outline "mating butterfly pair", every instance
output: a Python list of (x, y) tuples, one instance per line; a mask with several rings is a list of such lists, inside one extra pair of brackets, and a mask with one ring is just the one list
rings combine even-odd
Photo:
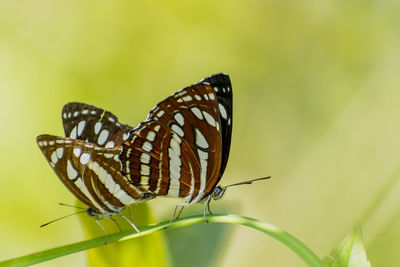
[(75, 196), (89, 207), (87, 213), (92, 216), (119, 214), (123, 208), (137, 202), (149, 200), (158, 196), (185, 198), (185, 204), (195, 203), (207, 199), (207, 205), (211, 198), (220, 198), (226, 189), (216, 186), (221, 178), (227, 164), (230, 148), (232, 128), (232, 89), (228, 74), (215, 74), (177, 92), (155, 106), (150, 112), (146, 120), (134, 129), (128, 125), (119, 123), (117, 117), (109, 112), (93, 106), (81, 103), (68, 103), (63, 107), (62, 114), (65, 137), (43, 135), (37, 136), (37, 143), (54, 171), (65, 185)]

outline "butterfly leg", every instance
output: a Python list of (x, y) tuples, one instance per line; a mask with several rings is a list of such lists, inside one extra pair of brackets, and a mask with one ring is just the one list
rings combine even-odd
[(211, 199), (212, 195), (209, 195), (207, 199), (206, 203), (203, 210), (204, 219), (206, 223), (208, 223), (207, 216), (207, 208), (210, 213), (211, 216), (212, 214), (212, 213), (209, 206)]
[[(181, 203), (176, 206), (174, 210), (173, 216), (172, 216), (168, 225), (163, 228), (166, 229), (171, 225), (174, 220), (178, 219), (182, 212), (185, 206), (189, 204), (185, 202), (186, 203)], [(178, 215), (177, 212), (178, 208), (180, 208), (179, 213), (178, 211)]]
[(137, 232), (138, 233), (140, 233), (140, 231), (138, 227), (132, 222), (123, 215), (120, 213), (117, 214), (120, 216), (128, 222)]
[(131, 208), (132, 207), (128, 206), (129, 218), (130, 216), (131, 221), (133, 221), (133, 216), (132, 215)]
[[(186, 205), (181, 205), (181, 209), (180, 210), (175, 218), (175, 220), (179, 218), (182, 213), (184, 208)], [(186, 204), (185, 202), (184, 204)]]
[(99, 221), (100, 220), (104, 218), (96, 218), (96, 222), (103, 231), (104, 231), (105, 235), (105, 241), (104, 245), (107, 245), (108, 239), (108, 234), (106, 230), (101, 224)]
[(210, 215), (214, 215), (213, 214), (210, 208), (210, 201), (207, 206), (208, 211)]

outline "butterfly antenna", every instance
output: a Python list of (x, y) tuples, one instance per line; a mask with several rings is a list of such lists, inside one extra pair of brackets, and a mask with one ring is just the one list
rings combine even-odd
[(270, 179), (272, 177), (270, 176), (266, 177), (258, 178), (242, 182), (228, 185), (223, 187), (225, 190), (225, 188), (234, 186), (247, 184), (251, 184), (256, 181), (265, 180)]
[(64, 203), (58, 203), (59, 205), (64, 206), (71, 207), (83, 210), (86, 210), (86, 208), (81, 207), (68, 204)]
[(80, 213), (87, 212), (83, 210), (81, 211), (80, 211), (64, 216), (51, 221), (40, 226), (41, 227), (43, 227), (55, 222), (68, 217), (69, 217)]

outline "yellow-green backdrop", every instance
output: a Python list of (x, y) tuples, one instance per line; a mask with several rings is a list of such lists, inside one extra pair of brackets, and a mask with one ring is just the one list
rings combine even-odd
[[(35, 143), (35, 136), (44, 133), (62, 135), (61, 107), (70, 100), (93, 104), (112, 111), (123, 122), (134, 126), (147, 117), (148, 112), (156, 103), (172, 93), (213, 73), (224, 72), (230, 74), (234, 93), (234, 128), (230, 159), (222, 185), (270, 174), (274, 179), (256, 185), (231, 188), (221, 201), (213, 203), (214, 208), (271, 222), (290, 232), (309, 246), (321, 257), (327, 256), (357, 222), (361, 224), (368, 256), (374, 266), (393, 266), (400, 261), (400, 189), (398, 168), (400, 160), (400, 1), (325, 0), (261, 1), (257, 0), (187, 1), (98, 1), (2, 0), (0, 9), (0, 259), (5, 259), (85, 239), (78, 218), (69, 218), (40, 230), (38, 225), (69, 213), (71, 209), (57, 206), (58, 202), (75, 203), (74, 199), (51, 170)], [(274, 240), (252, 230), (236, 226), (223, 239), (214, 266), (303, 266), (301, 260), (292, 252)], [(150, 202), (151, 211), (158, 220), (169, 218), (177, 201), (162, 199)], [(80, 253), (45, 263), (40, 266), (86, 266), (85, 253)], [(191, 208), (193, 213), (201, 213), (202, 205)]]

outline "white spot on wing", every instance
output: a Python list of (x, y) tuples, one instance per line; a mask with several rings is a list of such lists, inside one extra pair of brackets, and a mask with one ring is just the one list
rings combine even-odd
[(181, 113), (179, 113), (179, 112), (175, 114), (174, 117), (177, 122), (182, 126), (184, 125), (184, 118)]
[(146, 153), (141, 153), (140, 159), (140, 163), (141, 162), (145, 164), (149, 164), (150, 162), (150, 156)]
[(196, 144), (200, 147), (206, 149), (209, 147), (209, 146), (206, 139), (202, 133), (197, 128), (195, 129), (196, 137)]
[(180, 183), (181, 173), (180, 175), (181, 169), (181, 162), (180, 158), (171, 147), (168, 149), (169, 163), (170, 179), (170, 183), (168, 192), (168, 196), (175, 197), (179, 197)]
[(141, 176), (140, 181), (140, 185), (143, 186), (148, 186), (149, 184), (149, 177), (147, 176)]
[(118, 195), (115, 196), (121, 201), (119, 202), (123, 203), (125, 205), (129, 205), (135, 202), (136, 202), (136, 200), (127, 194), (125, 191), (121, 190)]
[(162, 110), (158, 112), (156, 116), (156, 117), (160, 118), (166, 113)]
[(89, 153), (82, 153), (81, 157), (80, 158), (80, 162), (82, 165), (86, 165), (90, 160), (91, 156)]
[(140, 174), (145, 176), (150, 174), (150, 167), (148, 165), (142, 164), (141, 163), (141, 167)]
[(109, 173), (107, 173), (106, 178), (105, 185), (108, 190), (109, 188), (109, 192), (111, 190), (113, 190), (115, 183), (112, 177)]
[(193, 100), (193, 98), (189, 95), (185, 96), (184, 95), (183, 100), (186, 102), (188, 102)]
[(60, 160), (61, 159), (63, 155), (64, 149), (63, 147), (60, 147), (56, 149), (57, 156)]
[(225, 108), (220, 102), (218, 105), (220, 112), (220, 113), (222, 117), (222, 118), (226, 120), (227, 118), (227, 113)]
[(106, 141), (109, 135), (109, 131), (105, 129), (103, 129), (100, 133), (99, 137), (98, 138), (98, 143), (99, 145), (103, 145)]
[(100, 132), (102, 125), (102, 123), (100, 122), (96, 122), (95, 127), (94, 125), (94, 130), (95, 134), (98, 134)]
[(123, 136), (123, 141), (126, 141), (129, 137), (129, 131), (128, 133), (124, 133)]
[(203, 120), (203, 116), (200, 109), (196, 107), (192, 107), (191, 110), (192, 112), (198, 119)]
[(79, 157), (81, 153), (81, 149), (79, 148), (74, 148), (73, 150), (73, 154), (77, 157)]
[(112, 141), (108, 141), (105, 146), (105, 148), (113, 148), (114, 146), (114, 142)]
[(214, 118), (208, 113), (204, 111), (203, 110), (203, 114), (206, 120), (211, 126), (215, 127), (216, 126), (215, 122), (216, 123)]
[(78, 130), (77, 134), (79, 137), (82, 133), (85, 127), (86, 123), (85, 121), (80, 121), (78, 125)]
[(145, 141), (142, 146), (142, 149), (148, 152), (150, 152), (153, 148), (153, 146), (150, 142), (146, 141)]
[(100, 181), (104, 184), (107, 177), (107, 172), (104, 168), (100, 167), (99, 166), (98, 171), (97, 175), (98, 175)]
[(192, 166), (189, 162), (190, 173), (191, 177), (190, 190), (188, 195), (185, 199), (186, 202), (189, 202), (192, 196), (194, 191), (195, 183), (194, 175)]
[(181, 153), (180, 146), (178, 143), (178, 142), (175, 138), (171, 138), (170, 142), (170, 146), (173, 150), (175, 154), (179, 157)]
[(175, 140), (178, 144), (181, 144), (182, 140), (177, 134), (173, 134), (172, 136), (173, 140), (174, 138)]
[(154, 131), (149, 131), (146, 138), (148, 138), (146, 139), (153, 142), (155, 139), (156, 135)]
[(51, 155), (51, 161), (54, 165), (55, 164), (58, 162), (58, 158), (55, 150)]
[(76, 125), (72, 130), (70, 134), (70, 138), (75, 139), (76, 139), (77, 136), (76, 133), (77, 130)]
[(178, 125), (174, 124), (173, 124), (171, 128), (172, 128), (173, 131), (182, 137), (184, 136), (184, 132), (183, 131)]
[(67, 163), (67, 172), (68, 178), (72, 180), (76, 178), (78, 173), (77, 172), (72, 165), (70, 160), (68, 160)]
[(192, 202), (196, 202), (200, 201), (203, 197), (204, 196), (204, 192), (206, 185), (207, 172), (208, 164), (208, 153), (200, 150), (200, 149), (197, 150), (200, 160), (200, 170), (201, 168), (200, 177), (200, 186), (199, 193), (196, 197)]

